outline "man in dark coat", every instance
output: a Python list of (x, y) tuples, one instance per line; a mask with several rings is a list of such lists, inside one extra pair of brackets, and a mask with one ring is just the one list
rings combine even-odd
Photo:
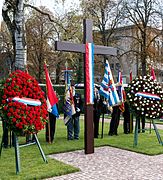
[(98, 90), (95, 86), (94, 99), (94, 138), (98, 138), (99, 132), (99, 124), (100, 118), (102, 111), (103, 105), (103, 101), (100, 95), (99, 94)]

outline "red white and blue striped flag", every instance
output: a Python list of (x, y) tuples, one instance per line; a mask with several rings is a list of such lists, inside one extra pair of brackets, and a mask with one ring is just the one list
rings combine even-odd
[(146, 98), (148, 98), (151, 99), (149, 98), (157, 100), (161, 100), (161, 99), (158, 95), (145, 92), (138, 92), (134, 95), (136, 96), (140, 96)]
[(65, 125), (68, 125), (69, 121), (76, 112), (75, 110), (75, 106), (73, 96), (73, 89), (70, 82), (70, 78), (68, 72), (66, 72), (65, 75), (65, 96), (63, 108), (64, 116), (64, 121)]
[(47, 67), (46, 66), (45, 64), (44, 67), (46, 78), (46, 83), (47, 99), (47, 104), (48, 112), (50, 112), (57, 117), (59, 117), (58, 110), (56, 104), (58, 103), (58, 99), (54, 90), (52, 84), (48, 71)]
[(101, 83), (99, 92), (100, 94), (101, 95), (105, 97), (108, 101), (108, 105), (110, 106), (114, 106), (119, 104), (120, 102), (117, 91), (116, 90), (116, 89), (112, 75), (112, 74), (109, 63), (108, 62), (107, 60), (106, 62), (104, 76), (104, 77)]
[(86, 75), (85, 73), (86, 85), (86, 104), (93, 104), (94, 102), (94, 45), (91, 43), (86, 43), (85, 48), (85, 67), (86, 71), (85, 69)]
[(119, 108), (123, 113), (125, 109), (124, 102), (125, 100), (126, 102), (126, 95), (123, 84), (122, 76), (122, 72), (120, 71), (118, 71), (118, 85), (117, 86), (119, 98), (121, 102), (121, 106), (120, 104)]
[(12, 97), (12, 101), (14, 101), (22, 103), (27, 105), (36, 106), (40, 106), (41, 105), (41, 101), (40, 100), (23, 97), (21, 98), (17, 96), (13, 98)]

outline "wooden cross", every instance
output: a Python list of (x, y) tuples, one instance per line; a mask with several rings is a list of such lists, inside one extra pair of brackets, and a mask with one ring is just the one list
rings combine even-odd
[[(55, 44), (55, 50), (70, 52), (75, 52), (82, 53), (85, 55), (85, 44), (88, 43), (93, 43), (93, 39), (92, 30), (93, 23), (92, 20), (84, 19), (83, 23), (84, 29), (84, 37), (83, 44), (77, 44), (69, 42), (64, 42), (66, 41), (60, 42), (62, 41), (56, 41)], [(85, 133), (84, 131), (85, 147), (85, 154), (89, 154), (94, 153), (94, 137), (93, 118), (93, 104), (86, 104), (85, 102), (85, 110), (84, 121), (85, 125), (84, 127)], [(105, 55), (117, 55), (117, 49), (115, 48), (103, 46), (95, 45), (94, 48), (94, 54)], [(84, 69), (84, 87), (86, 87), (86, 72), (85, 68)], [(85, 90), (85, 98), (86, 96), (86, 88)], [(84, 67), (85, 67), (85, 61), (84, 59)], [(85, 58), (85, 56), (83, 57)]]

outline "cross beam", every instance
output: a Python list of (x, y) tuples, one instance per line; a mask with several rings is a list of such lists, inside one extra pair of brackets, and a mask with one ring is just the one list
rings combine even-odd
[[(93, 43), (93, 39), (92, 30), (93, 24), (92, 20), (86, 19), (84, 19), (83, 24), (84, 28), (83, 37), (83, 44), (77, 44), (69, 42), (63, 41), (56, 41), (55, 44), (55, 50), (62, 51), (71, 52), (75, 52), (82, 53), (85, 55), (85, 44), (88, 43)], [(86, 104), (86, 101), (85, 103), (85, 112), (84, 119), (85, 127), (84, 125), (85, 130), (84, 134), (85, 144), (85, 154), (89, 154), (94, 153), (94, 137), (93, 118), (93, 104)], [(94, 48), (94, 54), (105, 55), (112, 55), (116, 56), (117, 54), (117, 49), (115, 48), (103, 46), (95, 45)], [(86, 87), (86, 75), (85, 64), (86, 60), (84, 60), (84, 87)], [(85, 90), (85, 100), (86, 98), (86, 88)], [(85, 58), (85, 56), (83, 57)]]
[[(69, 52), (85, 53), (85, 44), (77, 44), (69, 42), (63, 41), (56, 41), (55, 44), (55, 49), (57, 50)], [(94, 54), (103, 55), (113, 55), (113, 56), (117, 55), (117, 49), (115, 48), (105, 46), (95, 45), (94, 48)]]

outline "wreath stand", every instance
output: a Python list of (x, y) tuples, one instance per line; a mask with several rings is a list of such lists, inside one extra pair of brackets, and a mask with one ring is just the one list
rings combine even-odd
[[(151, 121), (153, 121), (152, 122), (156, 136), (160, 145), (163, 145), (163, 143), (160, 135), (155, 123), (153, 119), (152, 120), (150, 119), (150, 133), (151, 131)], [(136, 147), (138, 143), (138, 120), (136, 119), (135, 129), (134, 136), (134, 147)]]
[[(15, 150), (15, 155), (16, 169), (16, 173), (17, 175), (20, 171), (20, 157), (19, 148), (21, 147), (25, 147), (30, 145), (37, 144), (38, 147), (42, 157), (45, 163), (49, 163), (48, 162), (44, 153), (42, 149), (36, 134), (33, 134), (35, 139), (35, 142), (27, 144), (19, 145), (18, 138), (19, 137), (15, 135), (15, 134), (14, 132), (14, 136), (15, 144), (14, 146)], [(3, 146), (4, 138), (4, 131), (3, 133), (1, 144), (0, 151), (0, 158), (1, 156)]]

